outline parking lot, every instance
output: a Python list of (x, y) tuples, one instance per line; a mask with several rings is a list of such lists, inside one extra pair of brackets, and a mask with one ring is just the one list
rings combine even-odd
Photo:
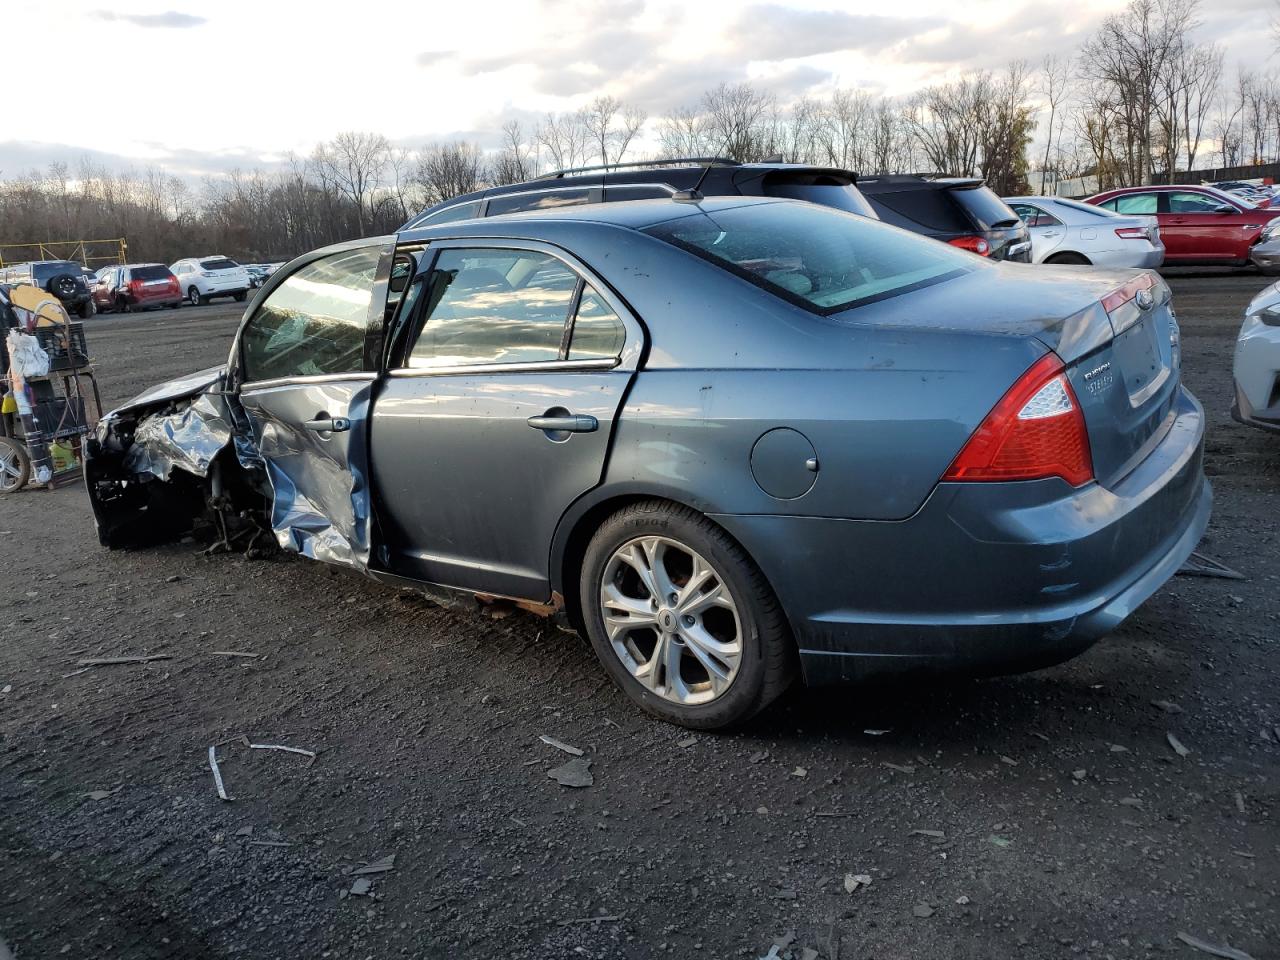
[[(99, 549), (81, 487), (0, 498), (0, 541), (7, 549), (0, 608), (0, 937), (21, 959), (44, 957), (764, 957), (868, 958), (1197, 957), (1178, 933), (1246, 951), (1257, 960), (1280, 956), (1280, 439), (1231, 421), (1231, 356), (1244, 305), (1268, 281), (1234, 272), (1171, 275), (1183, 338), (1185, 379), (1209, 412), (1206, 468), (1215, 486), (1215, 513), (1201, 551), (1246, 574), (1244, 581), (1177, 576), (1114, 635), (1071, 663), (1030, 675), (987, 681), (793, 691), (745, 728), (726, 735), (692, 734), (639, 715), (605, 676), (586, 642), (531, 615), (453, 611), (336, 569), (290, 558), (204, 557), (192, 542), (132, 553)], [(242, 305), (226, 304), (89, 320), (89, 342), (109, 406), (160, 380), (224, 361)], [(569, 758), (541, 735), (585, 750), (594, 782), (573, 790), (547, 776)], [(148, 655), (152, 662), (82, 668), (79, 659)], [(219, 800), (207, 757), (214, 744), (230, 803)], [(241, 739), (313, 750), (316, 757), (248, 748)], [(355, 870), (392, 856), (391, 869), (355, 875)]]

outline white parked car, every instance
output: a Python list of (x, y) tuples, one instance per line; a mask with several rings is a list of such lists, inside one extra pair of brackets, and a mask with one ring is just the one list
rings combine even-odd
[(1059, 197), (1027, 196), (1003, 198), (1026, 224), (1031, 238), (1033, 263), (1089, 264), (1111, 267), (1159, 268), (1164, 262), (1165, 249), (1159, 233), (1157, 218), (1153, 216), (1123, 215), (1097, 206)]
[(1245, 320), (1239, 334), (1234, 359), (1235, 400), (1231, 414), (1242, 423), (1280, 433), (1280, 281), (1267, 287), (1256, 296), (1247, 308)]
[(244, 301), (252, 285), (250, 275), (246, 269), (231, 259), (218, 255), (211, 255), (206, 257), (185, 259), (172, 264), (169, 269), (177, 278), (185, 297), (192, 306), (208, 303), (213, 297), (232, 297), (238, 302)]

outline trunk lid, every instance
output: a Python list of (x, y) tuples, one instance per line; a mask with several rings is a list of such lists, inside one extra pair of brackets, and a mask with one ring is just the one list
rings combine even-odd
[(1097, 305), (1107, 316), (1113, 331), (1112, 340), (1068, 363), (1068, 376), (1086, 420), (1097, 479), (1104, 486), (1114, 486), (1139, 464), (1164, 435), (1170, 425), (1180, 380), (1180, 336), (1168, 286), (1154, 273), (1143, 272), (1118, 288)]
[(1180, 378), (1178, 331), (1167, 285), (1154, 272), (1045, 265), (983, 264), (968, 275), (878, 303), (863, 305), (839, 316), (855, 322), (906, 329), (930, 329), (1037, 340), (1061, 358), (1086, 421), (1097, 480), (1106, 487), (1120, 482), (1147, 454), (1167, 429)]

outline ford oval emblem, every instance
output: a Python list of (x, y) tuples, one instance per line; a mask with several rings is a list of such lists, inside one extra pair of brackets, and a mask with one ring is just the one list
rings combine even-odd
[(1141, 289), (1136, 292), (1135, 301), (1139, 309), (1145, 311), (1151, 309), (1154, 305), (1154, 295), (1147, 289)]

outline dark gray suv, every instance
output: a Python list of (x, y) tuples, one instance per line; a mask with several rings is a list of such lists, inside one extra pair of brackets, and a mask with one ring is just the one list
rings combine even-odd
[(843, 169), (781, 162), (742, 163), (726, 158), (684, 158), (557, 171), (529, 181), (487, 189), (455, 197), (434, 206), (411, 218), (400, 230), (430, 226), (467, 219), (620, 200), (667, 199), (693, 191), (705, 196), (754, 196), (804, 200), (873, 219), (879, 216), (857, 188), (857, 174)]
[(53, 260), (11, 264), (0, 269), (0, 283), (11, 285), (34, 285), (58, 298), (69, 313), (73, 313), (85, 320), (96, 313), (91, 293), (83, 275), (84, 265), (74, 261)]

